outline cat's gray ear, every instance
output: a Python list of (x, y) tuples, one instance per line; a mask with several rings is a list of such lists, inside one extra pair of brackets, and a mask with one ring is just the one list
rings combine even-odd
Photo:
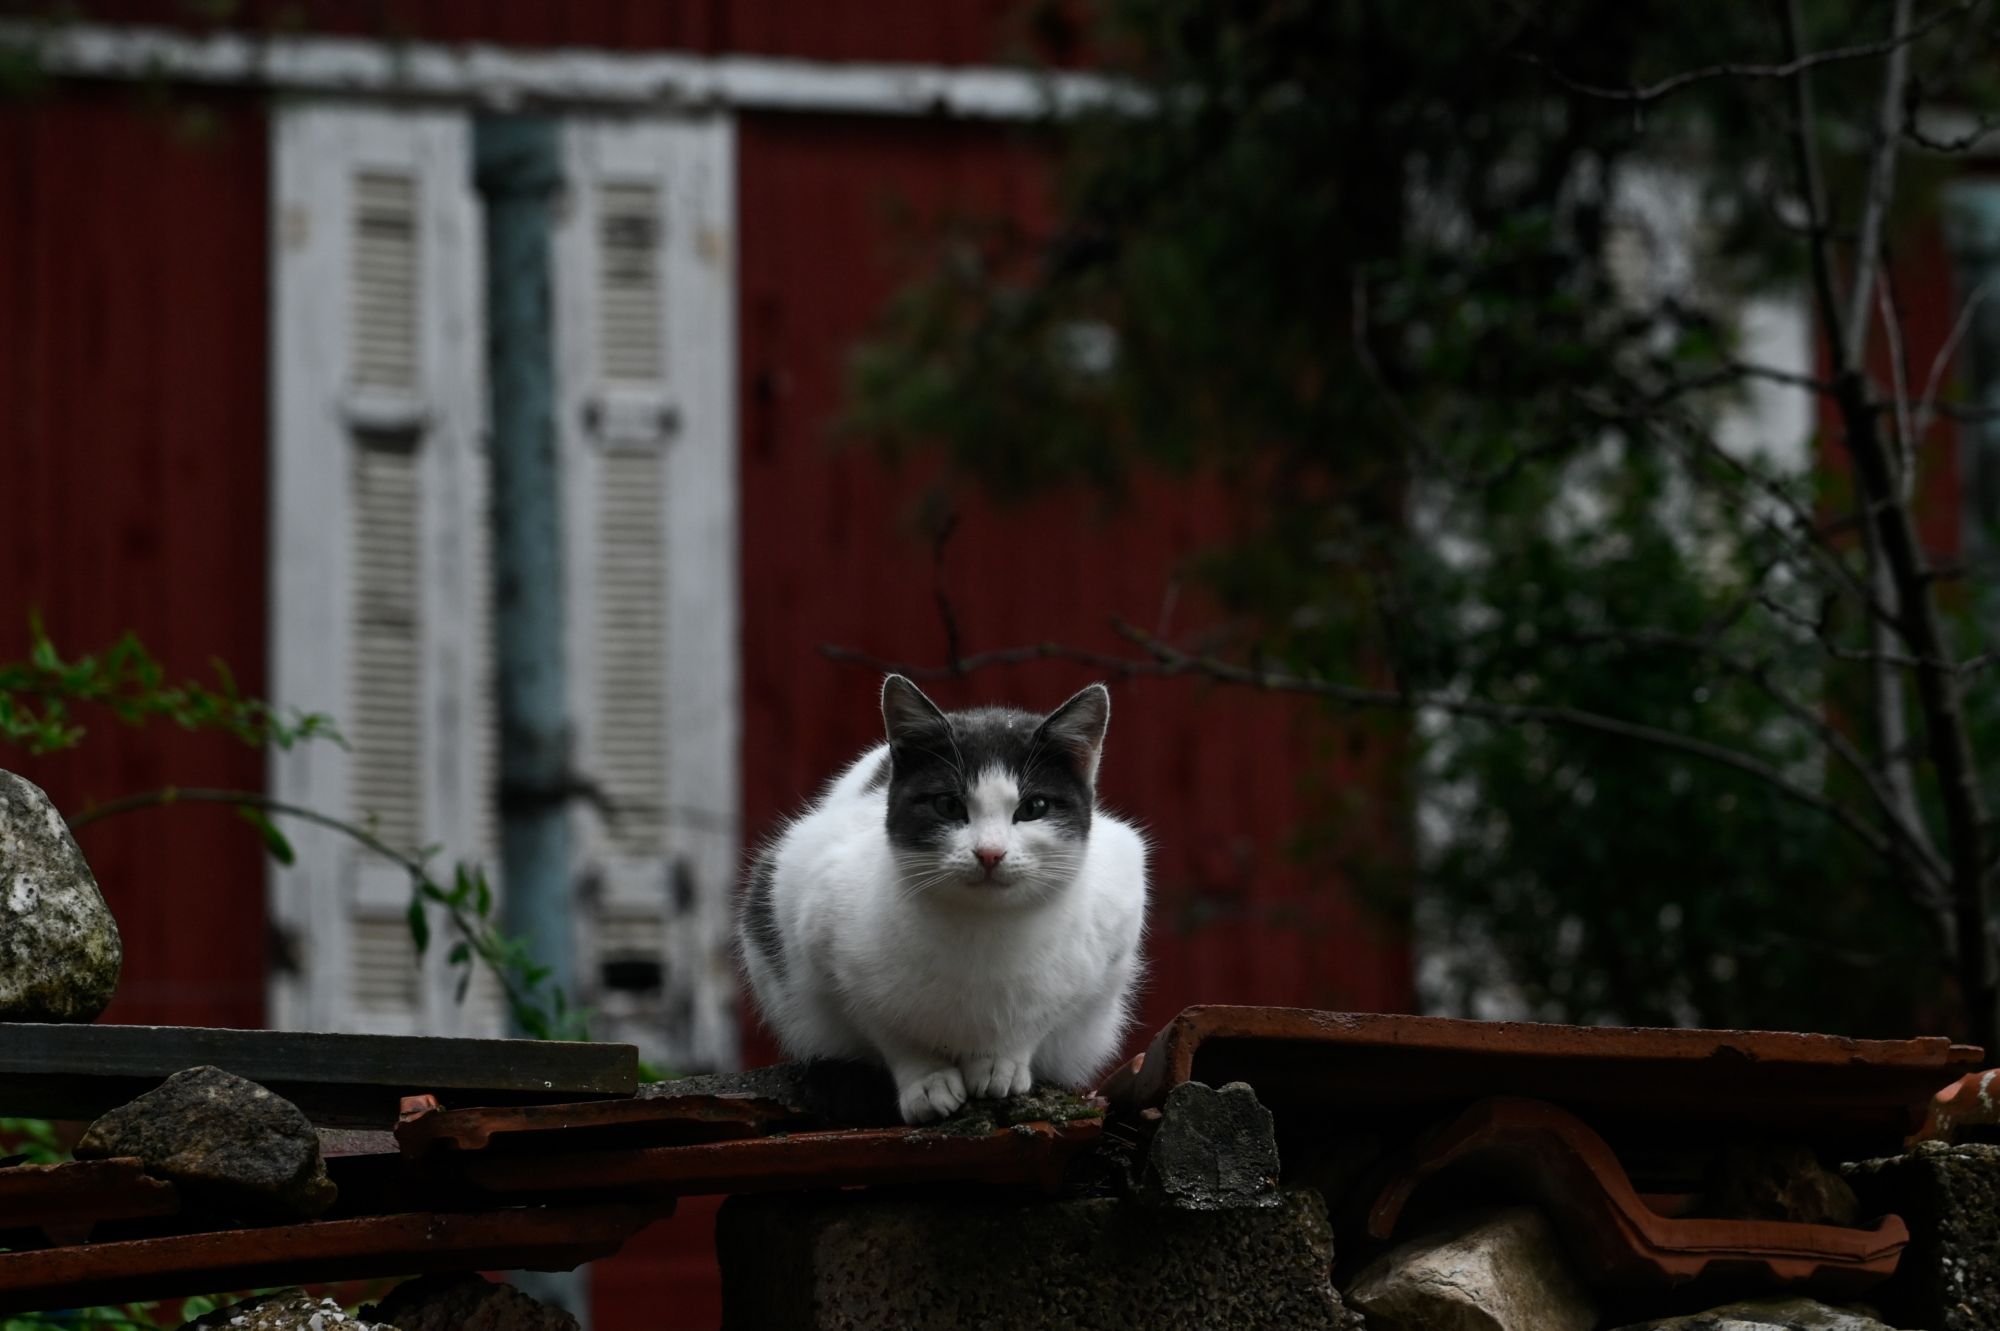
[(1094, 784), (1109, 719), (1110, 697), (1107, 687), (1101, 683), (1095, 683), (1078, 692), (1051, 713), (1042, 724), (1038, 732), (1041, 737), (1066, 749), (1074, 756), (1087, 782)]
[(885, 678), (881, 695), (881, 705), (887, 738), (891, 746), (919, 739), (949, 726), (949, 722), (940, 709), (909, 679), (899, 674), (890, 674)]

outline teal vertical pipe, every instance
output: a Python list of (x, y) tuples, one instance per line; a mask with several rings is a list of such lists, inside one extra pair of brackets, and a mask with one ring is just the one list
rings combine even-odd
[(574, 952), (569, 915), (570, 841), (566, 799), (570, 736), (566, 700), (559, 477), (556, 441), (551, 285), (552, 209), (561, 180), (557, 123), (541, 116), (480, 117), (474, 131), (475, 176), (484, 203), (498, 718), (500, 739), (500, 791), (505, 922), (566, 995), (575, 993)]
[[(570, 918), (571, 843), (567, 810), (570, 734), (566, 698), (560, 479), (556, 436), (552, 293), (552, 213), (562, 174), (558, 122), (537, 116), (490, 116), (474, 121), (474, 176), (483, 203), (495, 615), (504, 922), (565, 995), (575, 995), (575, 947)], [(565, 1308), (589, 1327), (588, 1288), (583, 1273), (523, 1273), (514, 1282), (533, 1296)]]

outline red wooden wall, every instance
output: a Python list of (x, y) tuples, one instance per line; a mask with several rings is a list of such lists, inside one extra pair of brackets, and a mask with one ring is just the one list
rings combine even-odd
[[(66, 654), (100, 648), (134, 629), (176, 676), (207, 673), (212, 658), (227, 660), (245, 691), (263, 692), (265, 567), (265, 139), (262, 112), (249, 98), (205, 95), (164, 114), (125, 91), (78, 92), (0, 110), (0, 660), (21, 656), (33, 607)], [(124, 974), (109, 1019), (254, 1027), (263, 1023), (265, 931), (261, 852), (242, 822), (220, 808), (185, 808), (128, 814), (85, 831), (82, 842), (127, 940)], [(0, 762), (43, 784), (64, 810), (170, 784), (262, 788), (262, 754), (232, 742), (153, 729), (132, 732), (99, 715), (88, 743), (71, 755), (33, 761), (0, 745)]]

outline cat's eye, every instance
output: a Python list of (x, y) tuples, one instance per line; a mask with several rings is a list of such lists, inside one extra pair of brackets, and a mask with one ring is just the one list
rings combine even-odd
[(943, 793), (933, 797), (931, 801), (934, 809), (940, 817), (955, 821), (965, 821), (967, 811), (963, 800), (955, 794)]
[(1015, 821), (1020, 822), (1039, 820), (1047, 814), (1051, 802), (1045, 797), (1037, 795), (1029, 797), (1018, 806), (1015, 816)]

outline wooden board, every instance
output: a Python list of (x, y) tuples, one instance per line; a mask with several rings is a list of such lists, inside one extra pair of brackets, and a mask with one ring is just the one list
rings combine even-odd
[(0, 1313), (73, 1307), (80, 1303), (165, 1298), (258, 1286), (292, 1285), (448, 1271), (499, 1269), (566, 1270), (613, 1253), (635, 1232), (672, 1211), (671, 1203), (660, 1201), (645, 1206), (611, 1205), (518, 1208), (483, 1214), (401, 1214), (189, 1234), (0, 1253)]
[(158, 1086), (167, 1077), (186, 1068), (210, 1064), (261, 1084), (299, 1106), (315, 1124), (393, 1128), (401, 1096), (431, 1093), (447, 1108), (558, 1102), (633, 1095), (637, 1086), (637, 1049), (631, 1045), (169, 1027), (0, 1023), (0, 1114), (76, 1120), (90, 1119)]

